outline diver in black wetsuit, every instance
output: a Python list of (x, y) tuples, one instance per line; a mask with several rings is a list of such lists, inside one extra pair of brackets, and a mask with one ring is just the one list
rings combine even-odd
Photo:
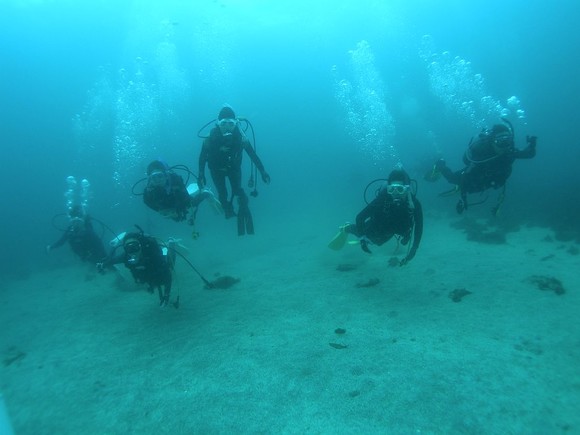
[(430, 181), (434, 181), (438, 172), (450, 183), (455, 184), (461, 196), (456, 206), (456, 210), (460, 214), (468, 208), (467, 194), (480, 193), (491, 188), (496, 189), (502, 189), (498, 203), (491, 211), (496, 214), (503, 201), (505, 190), (505, 184), (512, 172), (512, 165), (516, 159), (530, 159), (536, 156), (537, 136), (526, 136), (528, 146), (522, 150), (516, 149), (514, 143), (514, 133), (512, 125), (505, 119), (501, 119), (505, 124), (496, 124), (490, 129), (483, 130), (475, 141), (471, 142), (463, 157), (464, 168), (455, 172), (448, 168), (443, 159), (438, 160), (435, 164), (433, 173), (425, 178)]
[(84, 214), (81, 206), (77, 205), (71, 208), (69, 215), (70, 222), (67, 228), (59, 240), (54, 243), (47, 246), (46, 250), (48, 254), (54, 249), (60, 247), (68, 242), (72, 250), (81, 260), (94, 263), (103, 259), (106, 255), (105, 249), (101, 239), (94, 230), (90, 217)]
[(144, 190), (143, 195), (143, 202), (150, 208), (158, 212), (164, 216), (176, 221), (182, 221), (186, 219), (190, 204), (190, 198), (182, 177), (169, 169), (168, 165), (156, 159), (147, 166), (147, 185)]
[(361, 247), (364, 252), (370, 253), (369, 244), (374, 244), (380, 246), (395, 236), (399, 239), (402, 245), (408, 245), (412, 239), (412, 242), (406, 256), (398, 263), (403, 266), (413, 259), (420, 244), (423, 231), (423, 215), (421, 205), (411, 190), (411, 181), (407, 173), (401, 169), (396, 169), (391, 172), (388, 178), (386, 186), (381, 188), (374, 199), (356, 216), (356, 224), (346, 224), (340, 228), (340, 231), (329, 245), (332, 249), (337, 250), (342, 248), (346, 242), (349, 233), (359, 238)]
[[(147, 172), (147, 184), (143, 193), (143, 198), (144, 202), (148, 207), (166, 217), (178, 222), (188, 219), (189, 225), (194, 225), (199, 205), (205, 200), (209, 200), (211, 204), (218, 213), (222, 211), (221, 205), (210, 190), (206, 188), (200, 190), (195, 184), (189, 186), (190, 192), (186, 187), (182, 177), (173, 171), (163, 162), (159, 160), (154, 160), (148, 165)], [(187, 216), (191, 210), (190, 217)]]
[[(236, 215), (233, 208), (233, 198), (238, 197), (238, 235), (254, 234), (253, 220), (248, 205), (248, 197), (241, 185), (242, 174), (241, 169), (243, 151), (245, 151), (256, 166), (261, 175), (263, 182), (269, 184), (271, 179), (254, 149), (239, 127), (234, 111), (231, 107), (225, 106), (219, 112), (217, 125), (211, 131), (209, 136), (204, 140), (199, 158), (198, 185), (201, 191), (206, 184), (205, 171), (206, 163), (210, 170), (211, 176), (218, 193), (219, 200), (223, 207), (226, 220)], [(231, 190), (231, 199), (228, 198), (228, 191), (226, 185), (226, 178), (229, 179)]]
[[(161, 307), (168, 306), (172, 284), (172, 272), (175, 261), (175, 251), (170, 243), (167, 247), (161, 246), (154, 237), (145, 235), (141, 232), (134, 232), (132, 233), (125, 233), (121, 240), (121, 244), (114, 249), (111, 255), (97, 264), (97, 269), (100, 271), (115, 264), (123, 263), (130, 271), (134, 279), (138, 283), (144, 283), (148, 285), (148, 291), (152, 292), (157, 288)], [(122, 247), (122, 252), (115, 255), (115, 250)]]

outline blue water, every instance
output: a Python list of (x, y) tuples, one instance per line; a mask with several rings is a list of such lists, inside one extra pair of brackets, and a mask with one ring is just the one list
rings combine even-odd
[[(65, 177), (89, 178), (94, 192), (90, 211), (114, 226), (125, 226), (126, 204), (136, 200), (129, 192), (130, 185), (141, 177), (148, 160), (158, 157), (195, 168), (200, 141), (195, 134), (227, 102), (256, 126), (258, 150), (277, 186), (273, 196), (290, 195), (299, 185), (301, 193), (344, 192), (343, 188), (361, 189), (365, 182), (401, 163), (419, 179), (422, 163), (440, 153), (453, 165), (459, 165), (461, 154), (470, 137), (505, 113), (514, 123), (521, 148), (526, 134), (539, 135), (538, 157), (532, 162), (518, 163), (510, 188), (516, 198), (531, 191), (555, 208), (553, 215), (572, 212), (570, 205), (579, 199), (569, 187), (578, 181), (574, 172), (580, 153), (576, 138), (579, 61), (573, 52), (579, 41), (573, 18), (577, 11), (573, 1), (559, 1), (557, 9), (538, 2), (436, 2), (324, 2), (309, 3), (212, 1), (193, 6), (177, 2), (127, 2), (3, 1), (0, 5), (1, 40), (0, 98), (1, 133), (4, 163), (2, 179), (4, 205), (2, 238), (15, 254), (18, 263), (38, 261), (35, 251), (54, 235), (48, 218), (64, 210)], [(338, 177), (349, 185), (331, 182)], [(577, 215), (562, 217), (572, 222)]]
[[(539, 135), (538, 157), (515, 170), (512, 192), (534, 191), (569, 212), (569, 202), (578, 200), (567, 187), (578, 182), (573, 173), (579, 154), (576, 136), (579, 61), (573, 52), (579, 41), (573, 18), (577, 11), (573, 1), (559, 1), (557, 9), (538, 2), (436, 2), (334, 2), (258, 2), (212, 1), (193, 6), (178, 2), (127, 2), (3, 1), (0, 5), (1, 40), (0, 108), (4, 166), (2, 171), (4, 207), (2, 237), (6, 246), (36, 262), (35, 249), (53, 235), (49, 217), (63, 211), (64, 178), (69, 175), (89, 179), (94, 191), (91, 212), (115, 226), (123, 226), (124, 205), (134, 200), (127, 189), (141, 177), (148, 160), (158, 157), (195, 168), (200, 141), (195, 134), (227, 102), (256, 126), (258, 151), (275, 181), (276, 196), (289, 194), (300, 184), (302, 193), (362, 188), (365, 182), (400, 163), (420, 178), (419, 161), (429, 160), (439, 152), (453, 165), (460, 165), (460, 155), (470, 137), (505, 113), (514, 123), (521, 148), (526, 134)], [(348, 186), (331, 182), (336, 177), (349, 180)], [(510, 96), (520, 103), (509, 106)]]

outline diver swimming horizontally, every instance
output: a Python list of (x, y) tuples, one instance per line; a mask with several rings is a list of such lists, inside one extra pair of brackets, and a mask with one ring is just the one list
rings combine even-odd
[[(159, 297), (159, 303), (162, 308), (169, 305), (171, 293), (175, 261), (177, 256), (181, 257), (201, 279), (207, 288), (214, 287), (180, 251), (188, 249), (181, 245), (179, 239), (169, 238), (166, 242), (145, 233), (140, 227), (136, 225), (137, 231), (124, 232), (116, 236), (110, 243), (112, 251), (106, 258), (96, 263), (97, 270), (103, 273), (105, 268), (118, 264), (123, 263), (130, 272), (136, 282), (147, 284), (149, 293), (153, 293), (157, 288)], [(179, 292), (173, 304), (174, 308), (179, 308)]]
[(355, 224), (346, 224), (340, 227), (340, 231), (330, 243), (329, 247), (334, 250), (340, 250), (347, 241), (348, 235), (351, 234), (359, 238), (361, 249), (367, 253), (371, 253), (369, 246), (373, 244), (379, 247), (394, 237), (403, 245), (409, 245), (408, 253), (399, 263), (402, 267), (414, 258), (422, 238), (423, 228), (423, 215), (421, 205), (411, 187), (411, 179), (403, 169), (395, 169), (390, 173), (385, 186), (379, 189), (375, 198), (357, 215)]
[(453, 190), (441, 195), (445, 195), (459, 191), (460, 197), (455, 209), (460, 214), (470, 206), (484, 202), (468, 203), (467, 194), (481, 193), (491, 188), (496, 189), (502, 189), (498, 202), (491, 211), (496, 215), (503, 201), (505, 192), (505, 185), (512, 172), (512, 165), (516, 159), (530, 159), (536, 156), (537, 136), (526, 136), (528, 146), (522, 150), (515, 148), (514, 131), (512, 124), (506, 119), (502, 118), (503, 124), (495, 124), (492, 128), (483, 130), (475, 141), (471, 140), (468, 147), (463, 156), (464, 168), (454, 172), (446, 166), (445, 160), (441, 159), (436, 162), (432, 171), (425, 176), (426, 181), (435, 181), (440, 174), (450, 183), (456, 185)]
[[(138, 195), (135, 191), (135, 187), (143, 181), (147, 182), (142, 194), (144, 203), (151, 209), (163, 216), (178, 222), (186, 220), (190, 226), (194, 226), (199, 206), (203, 202), (207, 200), (217, 214), (223, 213), (222, 205), (209, 188), (199, 189), (197, 183), (186, 184), (191, 172), (185, 165), (178, 165), (170, 167), (164, 162), (160, 160), (154, 160), (147, 166), (147, 177), (138, 181), (133, 187), (133, 194)], [(185, 183), (181, 175), (175, 172), (175, 168), (187, 172), (188, 177)], [(195, 229), (191, 233), (196, 239), (199, 234)]]

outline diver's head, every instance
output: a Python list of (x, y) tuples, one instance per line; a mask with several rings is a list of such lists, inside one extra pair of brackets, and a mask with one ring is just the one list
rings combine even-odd
[(161, 187), (166, 185), (168, 176), (167, 174), (168, 168), (167, 164), (159, 160), (154, 160), (148, 165), (147, 170), (148, 182), (148, 186), (155, 187)]
[(141, 238), (137, 233), (128, 233), (123, 239), (123, 248), (127, 257), (127, 262), (130, 264), (135, 264), (139, 262), (141, 258), (142, 253)]
[(238, 123), (234, 112), (231, 106), (225, 105), (220, 111), (218, 115), (218, 119), (217, 124), (223, 136), (227, 136), (232, 134), (236, 127)]
[(408, 174), (402, 169), (395, 169), (390, 173), (387, 181), (387, 185), (386, 189), (388, 194), (392, 196), (393, 200), (396, 202), (401, 202), (405, 200), (408, 196), (410, 189), (410, 178)]
[(85, 215), (81, 206), (77, 204), (72, 207), (69, 212), (69, 223), (74, 231), (77, 231), (83, 228)]
[(79, 204), (72, 206), (69, 212), (69, 216), (71, 219), (78, 218), (82, 218), (84, 217), (84, 213), (82, 208), (81, 205), (77, 205)]
[(514, 148), (514, 137), (513, 132), (507, 125), (501, 124), (496, 124), (491, 128), (490, 133), (491, 142), (494, 149), (497, 154), (502, 154)]

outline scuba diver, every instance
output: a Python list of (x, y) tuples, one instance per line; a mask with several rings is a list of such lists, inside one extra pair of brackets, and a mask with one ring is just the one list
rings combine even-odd
[(105, 249), (102, 240), (96, 233), (91, 223), (91, 219), (88, 215), (84, 215), (80, 206), (74, 206), (69, 215), (70, 222), (60, 239), (53, 244), (47, 245), (46, 249), (47, 253), (63, 245), (68, 242), (73, 252), (83, 261), (94, 262), (102, 260), (106, 255)]
[[(76, 178), (70, 175), (67, 179), (68, 188), (65, 194), (68, 219), (68, 224), (61, 237), (56, 242), (46, 246), (46, 252), (49, 253), (54, 249), (58, 248), (68, 242), (73, 252), (83, 261), (93, 262), (100, 261), (106, 256), (106, 252), (102, 240), (96, 233), (92, 224), (92, 218), (87, 214), (90, 187), (90, 183), (85, 179), (81, 180), (80, 194), (79, 194)], [(77, 201), (77, 196), (80, 196), (80, 201)], [(65, 215), (61, 214), (54, 217)]]
[(511, 174), (513, 162), (517, 159), (532, 159), (536, 154), (537, 136), (526, 136), (528, 146), (522, 150), (516, 149), (514, 143), (514, 130), (512, 125), (507, 119), (502, 118), (503, 124), (496, 124), (490, 129), (484, 129), (476, 140), (471, 140), (463, 156), (464, 169), (454, 172), (446, 166), (445, 160), (441, 159), (436, 162), (431, 173), (425, 176), (426, 181), (435, 181), (441, 174), (450, 184), (455, 184), (455, 188), (440, 195), (445, 196), (456, 192), (460, 192), (460, 198), (456, 206), (457, 213), (461, 214), (471, 205), (477, 205), (483, 203), (488, 198), (476, 203), (468, 203), (467, 194), (481, 193), (491, 188), (496, 189), (502, 189), (497, 204), (492, 209), (493, 215), (497, 214), (505, 196), (505, 184)]
[[(270, 176), (265, 170), (263, 165), (254, 148), (239, 126), (241, 119), (237, 118), (232, 108), (226, 105), (220, 110), (216, 124), (211, 130), (209, 136), (204, 138), (199, 158), (199, 168), (198, 183), (199, 189), (203, 190), (206, 185), (205, 171), (206, 163), (209, 168), (213, 182), (218, 192), (219, 200), (224, 210), (226, 219), (236, 216), (233, 206), (234, 197), (238, 197), (238, 209), (237, 213), (238, 235), (254, 234), (253, 218), (248, 205), (248, 197), (241, 185), (242, 177), (241, 169), (243, 150), (247, 153), (255, 167), (260, 173), (264, 184), (270, 184)], [(229, 179), (231, 190), (231, 198), (228, 200), (228, 191), (226, 185), (226, 178)], [(255, 187), (253, 173), (249, 183), (250, 187)], [(257, 196), (257, 190), (253, 188), (252, 196)]]
[[(221, 205), (211, 190), (207, 188), (199, 189), (196, 183), (189, 184), (186, 188), (186, 184), (180, 175), (173, 171), (174, 168), (182, 169), (190, 173), (187, 167), (180, 165), (170, 167), (165, 163), (159, 160), (154, 160), (147, 166), (147, 184), (143, 192), (143, 201), (148, 207), (166, 217), (178, 222), (188, 219), (190, 225), (194, 225), (199, 205), (207, 199), (217, 213), (223, 212)], [(134, 187), (140, 182), (146, 179), (142, 179), (134, 185)], [(191, 214), (188, 218), (188, 214), (191, 209)]]
[[(153, 293), (157, 288), (161, 307), (168, 306), (171, 293), (175, 260), (178, 254), (201, 279), (205, 284), (206, 288), (214, 288), (213, 284), (205, 278), (189, 260), (180, 252), (177, 248), (188, 249), (180, 244), (178, 239), (171, 238), (165, 243), (152, 236), (146, 235), (142, 229), (136, 225), (138, 231), (132, 232), (123, 232), (110, 241), (112, 251), (107, 257), (96, 264), (97, 270), (103, 274), (105, 269), (121, 263), (130, 271), (133, 278), (137, 283), (144, 283), (148, 285), (148, 292)], [(179, 286), (178, 293), (173, 305), (175, 308), (179, 308)], [(121, 247), (123, 252), (116, 253)]]
[[(395, 236), (402, 245), (410, 245), (407, 254), (398, 264), (402, 267), (414, 258), (422, 237), (423, 227), (423, 215), (421, 205), (411, 187), (411, 179), (404, 169), (395, 169), (390, 173), (385, 186), (379, 189), (374, 199), (357, 215), (355, 224), (346, 224), (340, 227), (340, 231), (330, 243), (329, 247), (334, 250), (342, 249), (347, 240), (348, 234), (352, 234), (360, 239), (360, 245), (362, 250), (370, 254), (369, 244), (380, 246)], [(367, 185), (367, 189), (371, 185), (374, 181)]]
[[(97, 271), (102, 272), (105, 268), (122, 263), (130, 271), (136, 283), (144, 283), (148, 285), (148, 292), (153, 293), (157, 288), (161, 307), (167, 306), (169, 302), (172, 284), (172, 272), (175, 261), (175, 251), (173, 247), (174, 241), (170, 240), (166, 246), (161, 246), (154, 237), (146, 235), (139, 229), (140, 231), (123, 233), (117, 237), (117, 244), (109, 256), (97, 263)], [(122, 252), (115, 254), (117, 248), (122, 248)]]

